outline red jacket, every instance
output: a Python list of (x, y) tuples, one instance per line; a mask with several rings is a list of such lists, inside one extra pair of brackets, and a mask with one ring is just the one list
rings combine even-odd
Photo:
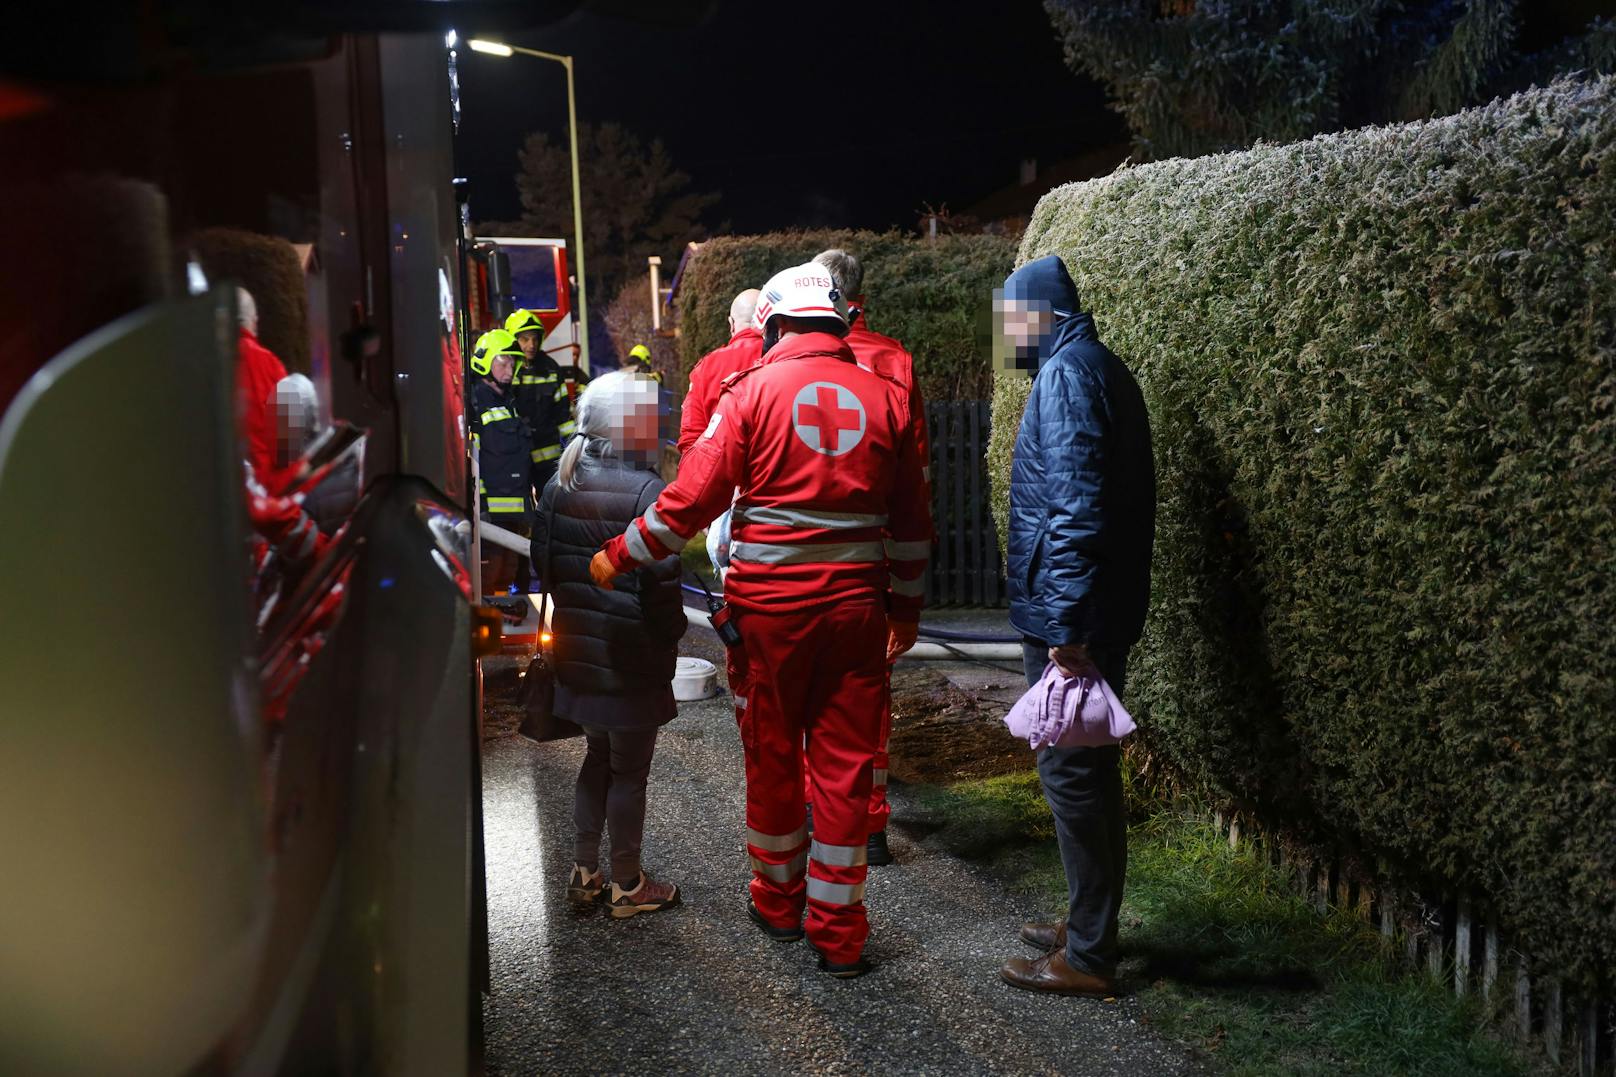
[(722, 382), (731, 374), (756, 365), (762, 354), (762, 333), (755, 328), (747, 327), (735, 334), (727, 344), (707, 354), (693, 367), (689, 380), (689, 390), (684, 401), (678, 445), (681, 454), (687, 454), (701, 436), (718, 401)]
[(906, 395), (894, 382), (859, 367), (847, 345), (831, 334), (808, 333), (780, 343), (767, 363), (730, 376), (705, 432), (653, 506), (603, 549), (620, 572), (675, 554), (736, 498), (732, 521), (731, 567), (725, 581), (726, 599), (741, 608), (780, 610), (809, 609), (869, 593), (885, 593), (893, 620), (918, 621), (932, 530), (928, 499)]
[(929, 443), (923, 396), (915, 374), (913, 357), (898, 340), (868, 329), (866, 314), (858, 316), (845, 339), (859, 364), (891, 379), (904, 388), (909, 395), (909, 406), (916, 440), (929, 482)]
[(244, 327), (239, 330), (237, 380), (237, 419), (247, 457), (260, 482), (273, 491), (278, 470), (275, 465), (275, 454), (277, 426), (273, 417), (273, 394), (277, 383), (286, 376), (285, 365)]

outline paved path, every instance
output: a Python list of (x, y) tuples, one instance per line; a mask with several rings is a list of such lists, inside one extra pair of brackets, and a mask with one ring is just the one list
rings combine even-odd
[[(860, 980), (838, 981), (819, 973), (807, 945), (773, 943), (746, 919), (741, 748), (727, 696), (681, 707), (680, 715), (661, 735), (652, 771), (644, 852), (651, 873), (680, 883), (684, 907), (624, 921), (573, 912), (561, 894), (570, 863), (572, 786), (582, 749), (579, 741), (539, 746), (513, 736), (491, 741), (484, 748), (485, 815), (493, 985), (485, 1013), (488, 1071), (495, 1074), (696, 1073), (943, 1073), (1178, 1074), (1196, 1070), (1188, 1055), (1140, 1026), (1138, 1003), (1043, 997), (1009, 989), (996, 976), (1003, 958), (1027, 951), (1015, 938), (1020, 922), (1039, 911), (1027, 897), (1006, 892), (991, 876), (906, 834), (902, 821), (914, 811), (896, 788), (892, 844), (898, 864), (872, 870), (866, 896), (873, 927), (867, 953), (878, 967)], [(692, 632), (683, 654), (717, 646)]]

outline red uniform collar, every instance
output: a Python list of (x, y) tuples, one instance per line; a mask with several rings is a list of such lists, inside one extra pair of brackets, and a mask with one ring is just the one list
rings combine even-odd
[(761, 340), (762, 336), (761, 331), (751, 326), (746, 326), (734, 334), (727, 344), (732, 345), (745, 339), (754, 339)]
[(856, 362), (853, 352), (843, 339), (827, 332), (813, 332), (799, 335), (777, 345), (764, 356), (764, 363), (770, 363), (821, 355), (852, 363)]

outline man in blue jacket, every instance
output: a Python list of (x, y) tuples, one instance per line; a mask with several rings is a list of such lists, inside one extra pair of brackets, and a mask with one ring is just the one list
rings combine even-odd
[[(1037, 682), (1050, 662), (1068, 675), (1097, 670), (1121, 695), (1128, 650), (1140, 637), (1147, 609), (1155, 507), (1154, 469), (1148, 418), (1140, 387), (1126, 366), (1098, 340), (1091, 314), (1079, 312), (1077, 291), (1061, 259), (1051, 255), (1024, 265), (1007, 279), (998, 306), (1002, 340), (1019, 366), (1034, 371), (1034, 380), (1013, 453), (1007, 570), (1012, 624), (1024, 637), (1024, 667), (1029, 686)], [(1118, 746), (1044, 749), (1037, 756), (1041, 785), (1052, 811), (1068, 885), (1070, 910), (1063, 924), (1025, 924), (1021, 938), (1046, 952), (1041, 958), (1011, 958), (1000, 973), (1014, 987), (1061, 994), (1106, 995), (1113, 992), (1117, 957), (1117, 925), (1126, 869), (1126, 826)]]

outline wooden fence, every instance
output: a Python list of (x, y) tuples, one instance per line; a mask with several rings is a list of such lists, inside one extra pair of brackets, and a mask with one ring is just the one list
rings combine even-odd
[(1481, 896), (1469, 894), (1418, 895), (1400, 888), (1380, 871), (1366, 871), (1350, 857), (1322, 855), (1287, 840), (1284, 834), (1242, 814), (1215, 812), (1211, 821), (1234, 849), (1248, 848), (1283, 873), (1293, 887), (1321, 913), (1346, 909), (1377, 928), (1388, 950), (1409, 969), (1422, 971), (1458, 996), (1479, 996), (1484, 1014), (1525, 1048), (1538, 1050), (1560, 1072), (1586, 1077), (1608, 1077), (1616, 1072), (1616, 1000), (1591, 995), (1575, 998), (1552, 976), (1531, 974), (1529, 959), (1509, 945)]
[(939, 401), (926, 404), (929, 439), (933, 518), (937, 537), (926, 578), (926, 605), (1002, 606), (1006, 604), (1002, 559), (989, 506), (989, 483), (985, 453), (990, 432), (990, 401)]

